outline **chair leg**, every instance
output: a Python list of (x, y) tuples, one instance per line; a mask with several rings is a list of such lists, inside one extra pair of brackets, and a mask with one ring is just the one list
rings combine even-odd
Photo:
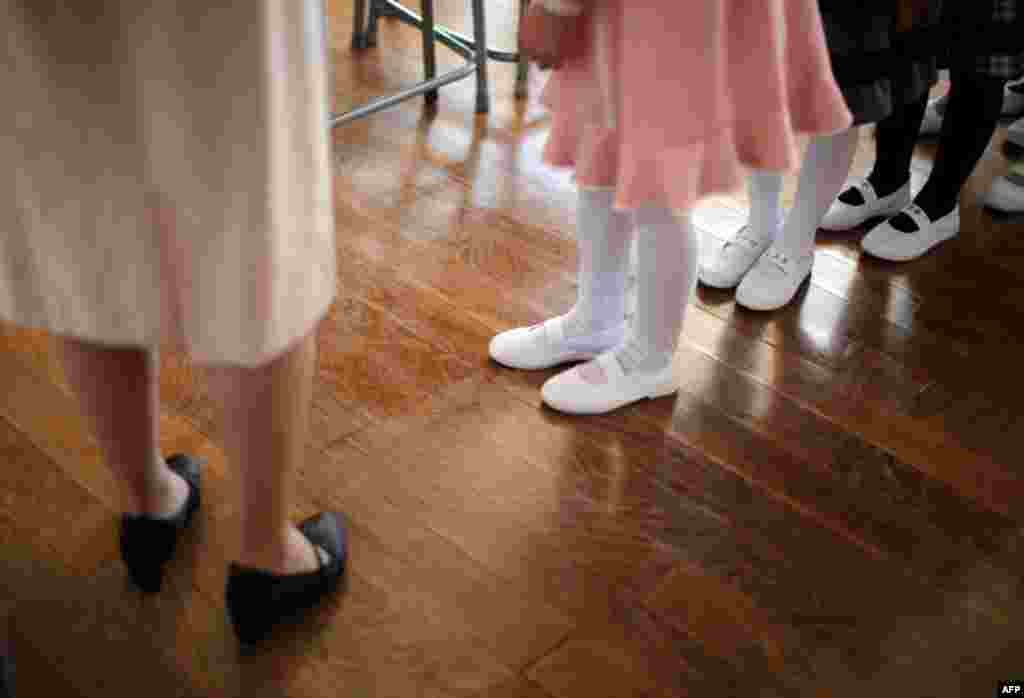
[[(434, 10), (433, 0), (421, 0), (422, 16), (422, 31), (425, 80), (432, 80), (436, 75), (436, 44)], [(425, 94), (425, 101), (428, 106), (432, 107), (436, 105), (438, 100), (438, 90), (433, 90)]]
[[(520, 52), (517, 67), (517, 71), (515, 87), (515, 98), (523, 98), (527, 96), (527, 92), (529, 73), (529, 62), (525, 55)], [(519, 6), (520, 26), (523, 18), (529, 8), (530, 0), (520, 0)]]
[(488, 58), (487, 51), (486, 21), (484, 5), (484, 0), (473, 0), (472, 5), (473, 14), (474, 32), (473, 40), (476, 47), (476, 70), (477, 80), (476, 113), (488, 113), (490, 105), (487, 69)]
[(352, 48), (356, 50), (367, 48), (368, 44), (367, 27), (367, 0), (355, 0), (354, 15), (354, 23), (352, 43)]
[(366, 47), (376, 47), (378, 43), (378, 20), (382, 13), (379, 0), (367, 0), (369, 7), (368, 12), (366, 36)]

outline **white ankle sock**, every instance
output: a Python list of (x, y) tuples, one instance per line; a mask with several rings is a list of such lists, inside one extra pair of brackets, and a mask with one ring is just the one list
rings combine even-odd
[(777, 172), (764, 170), (752, 170), (747, 177), (748, 195), (750, 202), (748, 229), (752, 235), (763, 236), (773, 240), (783, 215), (780, 197), (783, 185), (783, 175)]
[(579, 192), (577, 220), (578, 280), (578, 293), (576, 305), (563, 317), (563, 329), (567, 339), (576, 345), (582, 342), (586, 344), (591, 336), (599, 344), (608, 341), (604, 336), (620, 327), (625, 321), (627, 275), (629, 260), (629, 246), (632, 238), (633, 224), (632, 216), (627, 212), (615, 211), (613, 207), (615, 192), (610, 188), (581, 188)]
[(661, 206), (646, 205), (635, 209), (634, 216), (638, 232), (638, 271), (637, 308), (632, 328), (625, 343), (616, 350), (616, 356), (625, 373), (659, 371), (671, 363), (678, 344), (685, 309), (695, 286), (698, 257), (698, 238), (695, 229), (689, 221), (689, 212), (678, 217), (670, 210)]
[(840, 191), (847, 178), (857, 146), (859, 129), (852, 128), (837, 134), (814, 137), (809, 141), (799, 175), (796, 201), (775, 241), (776, 246), (791, 256), (797, 257), (812, 252), (814, 245), (815, 234), (824, 216)]

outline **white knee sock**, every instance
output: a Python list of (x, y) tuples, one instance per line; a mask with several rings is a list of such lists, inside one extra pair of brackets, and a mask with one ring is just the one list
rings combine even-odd
[(695, 286), (698, 257), (698, 237), (687, 213), (677, 218), (670, 209), (657, 206), (641, 206), (633, 212), (638, 234), (637, 270), (638, 274), (637, 307), (632, 328), (625, 343), (616, 350), (616, 356), (626, 373), (657, 371), (670, 364), (677, 348), (685, 310)]
[(846, 181), (858, 142), (859, 129), (853, 128), (838, 134), (814, 137), (809, 142), (801, 167), (795, 204), (788, 216), (775, 242), (776, 246), (791, 256), (800, 256), (813, 250), (815, 234), (821, 221)]
[(783, 185), (783, 175), (777, 172), (762, 170), (754, 170), (749, 173), (747, 180), (748, 192), (750, 203), (750, 208), (748, 228), (751, 233), (759, 237), (764, 236), (773, 240), (783, 215), (780, 197)]
[(577, 344), (589, 335), (595, 335), (619, 327), (625, 320), (627, 275), (629, 260), (629, 246), (632, 238), (633, 220), (629, 212), (614, 211), (613, 206), (615, 193), (613, 189), (581, 188), (579, 192), (577, 221), (578, 275), (578, 293), (576, 305), (564, 317), (563, 327), (567, 337)]

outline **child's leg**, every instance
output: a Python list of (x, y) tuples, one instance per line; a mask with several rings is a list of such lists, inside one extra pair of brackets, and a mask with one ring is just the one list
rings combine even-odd
[(859, 129), (852, 128), (841, 133), (814, 137), (809, 141), (799, 176), (795, 203), (775, 241), (775, 247), (787, 254), (795, 257), (813, 252), (815, 234), (822, 219), (847, 179), (858, 143)]
[(747, 182), (750, 205), (748, 224), (752, 234), (762, 237), (774, 239), (776, 233), (783, 216), (783, 211), (780, 197), (783, 186), (783, 175), (779, 172), (764, 170), (753, 170), (748, 176)]
[(799, 177), (796, 201), (771, 249), (760, 258), (737, 289), (737, 302), (745, 307), (756, 310), (774, 310), (788, 304), (811, 271), (815, 235), (820, 223), (846, 180), (858, 142), (858, 129), (854, 128), (837, 134), (812, 138), (807, 147)]
[[(961, 189), (982, 156), (994, 132), (1001, 113), (1005, 80), (995, 78), (987, 78), (964, 72), (954, 72), (953, 86), (943, 125), (934, 166), (927, 182), (913, 201), (934, 221), (953, 211), (957, 204)], [(899, 215), (889, 223), (900, 232), (915, 232), (917, 225), (906, 215)]]
[(580, 190), (577, 216), (578, 224), (578, 294), (576, 304), (567, 315), (565, 326), (567, 336), (579, 338), (621, 326), (625, 319), (627, 274), (629, 260), (628, 251), (632, 230), (632, 222), (628, 213), (613, 210), (615, 191), (610, 188), (586, 188)]
[[(876, 160), (867, 179), (879, 197), (884, 198), (898, 191), (909, 181), (912, 156), (928, 101), (928, 95), (924, 94), (918, 101), (904, 105), (888, 117), (877, 124), (876, 131)], [(865, 203), (864, 198), (860, 192), (855, 189), (848, 189), (839, 198), (843, 203), (859, 206)], [(948, 119), (948, 112), (944, 117)]]
[(627, 213), (613, 210), (615, 191), (610, 188), (586, 188), (579, 191), (577, 223), (578, 279), (577, 302), (567, 314), (555, 317), (533, 327), (514, 329), (500, 334), (492, 340), (489, 350), (490, 356), (503, 365), (525, 369), (541, 369), (571, 361), (589, 359), (620, 343), (625, 333), (626, 288), (629, 259), (629, 246), (632, 236), (632, 217)]
[(633, 326), (625, 342), (616, 349), (602, 354), (594, 361), (556, 376), (544, 385), (542, 392), (545, 403), (561, 411), (579, 414), (597, 414), (607, 412), (639, 400), (673, 394), (679, 387), (671, 364), (678, 343), (685, 310), (695, 285), (698, 254), (698, 239), (688, 215), (677, 215), (662, 206), (640, 206), (634, 213), (638, 234), (638, 301)]
[(988, 78), (967, 72), (954, 72), (951, 95), (942, 129), (936, 161), (927, 183), (914, 199), (914, 205), (875, 228), (862, 241), (862, 249), (870, 255), (886, 260), (904, 262), (918, 258), (939, 244), (959, 234), (960, 221), (957, 206), (961, 189), (982, 155), (995, 129), (1002, 107), (1004, 80), (996, 78)]
[(739, 283), (774, 240), (782, 221), (782, 210), (780, 198), (784, 176), (777, 172), (756, 170), (751, 172), (747, 179), (750, 204), (748, 223), (736, 233), (734, 237), (717, 250), (707, 264), (700, 267), (699, 276), (702, 283), (715, 288), (728, 289), (733, 288)]
[(638, 274), (637, 307), (632, 328), (627, 341), (614, 353), (626, 375), (638, 372), (657, 372), (670, 364), (677, 348), (685, 310), (695, 285), (698, 256), (698, 239), (694, 227), (689, 223), (688, 214), (678, 216), (668, 208), (645, 204), (634, 211), (638, 237), (637, 270)]

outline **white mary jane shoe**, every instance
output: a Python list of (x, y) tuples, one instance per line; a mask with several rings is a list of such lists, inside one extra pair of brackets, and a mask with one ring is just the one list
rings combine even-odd
[(1006, 213), (1024, 213), (1024, 160), (1013, 166), (1008, 174), (997, 178), (993, 181), (990, 188), (984, 198), (985, 205), (996, 210)]
[(701, 264), (698, 273), (698, 279), (703, 285), (718, 289), (734, 289), (770, 246), (773, 236), (760, 237), (751, 232), (749, 225), (745, 225), (736, 234), (732, 240), (725, 242), (708, 264)]
[(948, 214), (933, 222), (917, 204), (911, 204), (901, 211), (909, 216), (917, 226), (917, 231), (906, 233), (896, 229), (887, 221), (874, 228), (862, 241), (862, 249), (870, 255), (887, 261), (902, 262), (917, 259), (939, 244), (958, 235), (960, 224), (960, 210), (958, 205)]
[(841, 231), (856, 228), (872, 218), (893, 216), (911, 203), (911, 193), (909, 180), (897, 191), (885, 197), (879, 197), (871, 183), (866, 178), (856, 178), (851, 180), (843, 190), (845, 192), (852, 188), (861, 193), (864, 203), (858, 205), (848, 204), (837, 198), (823, 218), (819, 228), (830, 231)]
[(528, 370), (544, 369), (566, 363), (591, 359), (622, 341), (626, 332), (626, 323), (582, 338), (566, 338), (564, 331), (564, 316), (557, 316), (537, 325), (512, 329), (494, 336), (489, 345), (489, 354), (492, 359), (507, 367)]
[(1004, 151), (1006, 155), (1012, 159), (1017, 159), (1024, 155), (1024, 118), (1020, 118), (1011, 124), (1007, 130), (1007, 138), (1004, 145)]
[[(670, 362), (666, 368), (656, 372), (638, 372), (626, 375), (613, 352), (609, 351), (602, 354), (590, 364), (575, 367), (548, 380), (542, 387), (542, 400), (551, 408), (564, 413), (580, 415), (590, 415), (603, 414), (644, 399), (652, 399), (672, 395), (678, 391), (679, 383), (675, 375), (674, 364)], [(590, 383), (579, 372), (584, 370), (589, 371), (597, 370), (603, 373), (604, 381), (600, 383)]]
[(1024, 111), (1024, 80), (1018, 80), (1018, 81), (1007, 83), (1004, 88), (1004, 97), (1001, 116), (1005, 117), (1020, 116)]
[(773, 247), (765, 253), (739, 286), (736, 295), (736, 303), (748, 309), (758, 311), (770, 311), (779, 309), (790, 303), (800, 287), (811, 275), (814, 256), (813, 252), (793, 257)]

